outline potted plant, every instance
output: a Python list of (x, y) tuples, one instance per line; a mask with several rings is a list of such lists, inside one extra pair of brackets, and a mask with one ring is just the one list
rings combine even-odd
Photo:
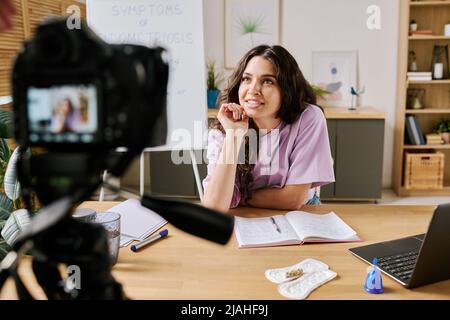
[(326, 100), (326, 95), (330, 94), (330, 92), (324, 89), (323, 88), (316, 85), (312, 85), (311, 83), (311, 87), (313, 91), (317, 98), (318, 102), (318, 103), (323, 102)]
[(207, 63), (207, 94), (208, 108), (215, 108), (216, 106), (217, 100), (220, 93), (219, 86), (223, 80), (223, 76), (221, 72), (216, 72), (215, 63), (214, 61), (211, 61)]
[[(27, 210), (19, 208), (23, 208), (20, 198), (20, 184), (18, 180), (16, 166), (18, 160), (19, 152), (18, 146), (14, 151), (10, 149), (7, 140), (13, 136), (12, 131), (13, 116), (11, 112), (6, 110), (0, 109), (0, 262), (11, 249), (10, 243), (14, 242), (19, 232), (30, 222), (30, 216)], [(35, 209), (35, 202), (34, 195), (32, 195), (32, 208), (33, 214)]]
[(447, 22), (444, 27), (444, 36), (449, 37), (450, 35), (450, 21), (447, 21)]
[(434, 131), (440, 135), (444, 141), (446, 143), (450, 143), (450, 121), (448, 120), (441, 119), (436, 125)]
[(411, 20), (410, 23), (410, 31), (412, 32), (417, 31), (418, 25), (416, 21), (415, 20)]
[[(7, 142), (7, 139), (12, 137), (12, 114), (8, 111), (0, 109), (0, 186), (2, 186), (0, 189), (3, 189), (0, 193), (0, 231), (2, 230), (6, 223), (10, 215), (14, 208), (14, 202), (8, 197), (3, 187), (5, 180), (5, 175), (10, 158), (12, 153)], [(11, 248), (0, 235), (0, 262)]]

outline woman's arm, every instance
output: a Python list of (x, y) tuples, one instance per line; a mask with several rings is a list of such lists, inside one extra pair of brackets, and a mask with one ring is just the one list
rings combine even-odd
[(240, 135), (235, 135), (231, 132), (227, 132), (225, 136), (222, 148), (218, 159), (210, 180), (205, 190), (202, 204), (207, 207), (224, 212), (228, 212), (231, 203), (234, 189), (239, 149), (244, 139), (244, 137)]
[(245, 135), (248, 130), (248, 118), (243, 111), (241, 106), (234, 104), (223, 104), (219, 110), (218, 114), (218, 118), (225, 131), (225, 135), (221, 151), (217, 160), (209, 182), (206, 188), (202, 202), (204, 206), (213, 209), (224, 212), (229, 210), (233, 195), (235, 182), (236, 171), (240, 148), (244, 140)]
[(257, 190), (252, 193), (252, 198), (248, 202), (248, 204), (255, 207), (271, 209), (294, 210), (299, 210), (303, 206), (308, 195), (308, 191), (311, 189), (311, 184), (300, 184), (296, 185), (288, 185), (282, 188), (268, 188)]

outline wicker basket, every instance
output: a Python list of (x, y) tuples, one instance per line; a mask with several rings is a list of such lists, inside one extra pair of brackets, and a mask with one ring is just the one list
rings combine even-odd
[(432, 153), (414, 153), (406, 152), (405, 165), (404, 188), (410, 190), (410, 189), (421, 190), (430, 190), (443, 189), (444, 171), (444, 154), (440, 152)]

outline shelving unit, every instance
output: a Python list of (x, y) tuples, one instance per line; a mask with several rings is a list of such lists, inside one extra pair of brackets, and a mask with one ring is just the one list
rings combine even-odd
[[(398, 60), (398, 70), (396, 116), (394, 151), (393, 186), (395, 192), (401, 196), (450, 196), (450, 144), (432, 145), (411, 145), (405, 144), (405, 123), (406, 115), (414, 115), (418, 118), (423, 134), (431, 133), (436, 123), (441, 119), (450, 119), (450, 79), (423, 81), (407, 81), (408, 63), (408, 55), (411, 50), (415, 51), (418, 71), (432, 71), (431, 64), (434, 45), (448, 45), (450, 51), (450, 37), (444, 35), (444, 25), (450, 21), (450, 0), (432, 1), (421, 0), (423, 1), (400, 0), (400, 20)], [(444, 188), (439, 190), (406, 190), (403, 185), (405, 152), (410, 150), (425, 151), (439, 151), (445, 154)], [(425, 95), (423, 100), (424, 109), (415, 110), (406, 108), (408, 89), (425, 89)], [(420, 30), (432, 30), (433, 35), (409, 35), (409, 24), (410, 20), (416, 20)]]

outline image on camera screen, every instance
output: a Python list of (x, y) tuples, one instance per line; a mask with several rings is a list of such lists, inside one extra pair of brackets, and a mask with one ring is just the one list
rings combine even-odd
[(73, 85), (53, 86), (46, 88), (29, 87), (27, 94), (27, 104), (29, 131), (29, 140), (33, 143), (46, 142), (55, 142), (88, 143), (93, 141), (94, 135), (98, 129), (98, 114), (97, 91), (96, 86), (88, 84), (86, 85)]

